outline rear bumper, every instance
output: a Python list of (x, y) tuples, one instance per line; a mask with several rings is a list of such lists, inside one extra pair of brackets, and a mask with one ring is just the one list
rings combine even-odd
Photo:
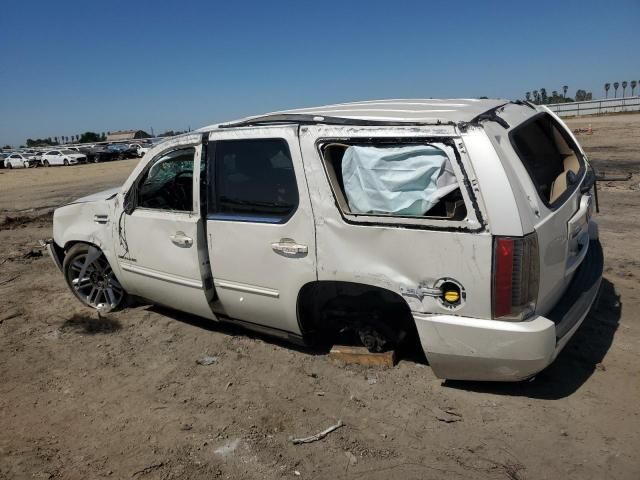
[(551, 364), (585, 319), (598, 293), (603, 273), (603, 258), (601, 245), (597, 239), (589, 243), (589, 251), (559, 303), (545, 316), (537, 316), (522, 322), (508, 322), (447, 315), (435, 315), (413, 314), (423, 349), (436, 376), (449, 379), (469, 380), (516, 381), (529, 378)]

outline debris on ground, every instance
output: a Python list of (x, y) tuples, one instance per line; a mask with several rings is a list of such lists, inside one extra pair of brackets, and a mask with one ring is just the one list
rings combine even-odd
[(233, 453), (239, 446), (241, 442), (240, 437), (235, 439), (231, 440), (226, 443), (213, 451), (215, 453), (222, 456), (227, 456)]
[(345, 454), (348, 460), (350, 465), (355, 465), (357, 462), (357, 458), (354, 454), (349, 451), (345, 451)]
[(291, 438), (290, 440), (294, 445), (310, 443), (320, 440), (327, 436), (330, 433), (344, 426), (343, 422), (339, 419), (338, 423), (314, 435), (306, 437), (296, 438)]
[(0, 282), (0, 286), (3, 286), (8, 284), (17, 279), (20, 275), (19, 274)]
[(437, 420), (447, 423), (452, 423), (462, 421), (462, 416), (456, 412), (452, 409), (443, 410), (437, 407), (432, 407), (432, 411)]
[(164, 466), (164, 462), (160, 462), (158, 463), (149, 465), (137, 471), (132, 474), (132, 478), (138, 475), (143, 475), (148, 473), (156, 469), (160, 468)]
[(197, 364), (205, 366), (210, 365), (217, 363), (219, 357), (215, 356), (204, 356), (196, 360)]
[(339, 345), (334, 345), (329, 354), (329, 358), (345, 364), (356, 364), (373, 367), (392, 368), (397, 362), (395, 351), (390, 351), (378, 353), (369, 351), (366, 347), (359, 347)]
[(22, 255), (22, 258), (26, 259), (37, 258), (42, 257), (43, 255), (41, 250), (31, 250)]

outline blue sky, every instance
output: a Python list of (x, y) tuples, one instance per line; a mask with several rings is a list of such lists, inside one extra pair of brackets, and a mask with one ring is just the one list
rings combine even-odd
[(185, 129), (273, 110), (371, 98), (486, 97), (520, 98), (528, 90), (544, 87), (550, 92), (567, 84), (572, 96), (578, 87), (593, 91), (594, 97), (603, 96), (602, 83), (640, 78), (640, 1), (455, 1), (302, 1), (198, 1), (181, 2), (105, 1), (100, 2), (4, 0), (0, 17), (0, 144), (19, 145), (28, 137), (69, 136), (88, 130), (101, 132), (132, 128), (156, 131)]

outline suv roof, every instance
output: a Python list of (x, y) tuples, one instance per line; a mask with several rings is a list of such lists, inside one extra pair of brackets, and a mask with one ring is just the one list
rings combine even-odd
[[(355, 123), (354, 120), (370, 123), (416, 123), (425, 124), (470, 122), (480, 115), (510, 102), (504, 99), (389, 99), (387, 100), (372, 100), (274, 112), (262, 115), (248, 117), (237, 121), (203, 127), (201, 131), (222, 127), (246, 126), (251, 124), (280, 122), (296, 123), (300, 122), (319, 123), (316, 117), (326, 117), (327, 123)], [(343, 118), (342, 122), (336, 121)]]

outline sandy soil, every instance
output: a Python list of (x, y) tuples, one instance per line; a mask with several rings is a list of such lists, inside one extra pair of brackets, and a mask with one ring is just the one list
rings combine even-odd
[[(128, 162), (10, 172), (0, 170), (0, 438), (0, 478), (273, 479), (277, 478), (420, 479), (450, 478), (507, 479), (640, 479), (640, 382), (639, 323), (640, 227), (639, 176), (625, 182), (601, 182), (599, 219), (606, 258), (606, 276), (601, 304), (589, 317), (556, 362), (532, 381), (516, 384), (442, 382), (420, 361), (404, 360), (388, 371), (332, 364), (322, 351), (304, 350), (169, 311), (143, 305), (100, 318), (82, 307), (67, 290), (49, 258), (39, 256), (38, 239), (50, 236), (51, 224), (45, 208), (24, 213), (15, 211), (44, 207), (121, 183), (136, 163)], [(623, 171), (640, 172), (640, 114), (569, 122), (574, 129), (591, 122), (594, 134), (579, 136), (598, 169), (611, 173)], [(315, 434), (340, 420), (346, 424), (319, 442), (292, 446), (288, 437)], [(216, 356), (218, 361), (206, 367), (195, 362), (204, 355)], [(456, 412), (458, 422), (444, 423), (442, 409)]]
[(10, 215), (32, 209), (45, 209), (55, 207), (94, 192), (121, 185), (140, 160), (137, 159), (63, 167), (37, 168), (8, 170), (0, 169), (0, 215), (5, 214)]

